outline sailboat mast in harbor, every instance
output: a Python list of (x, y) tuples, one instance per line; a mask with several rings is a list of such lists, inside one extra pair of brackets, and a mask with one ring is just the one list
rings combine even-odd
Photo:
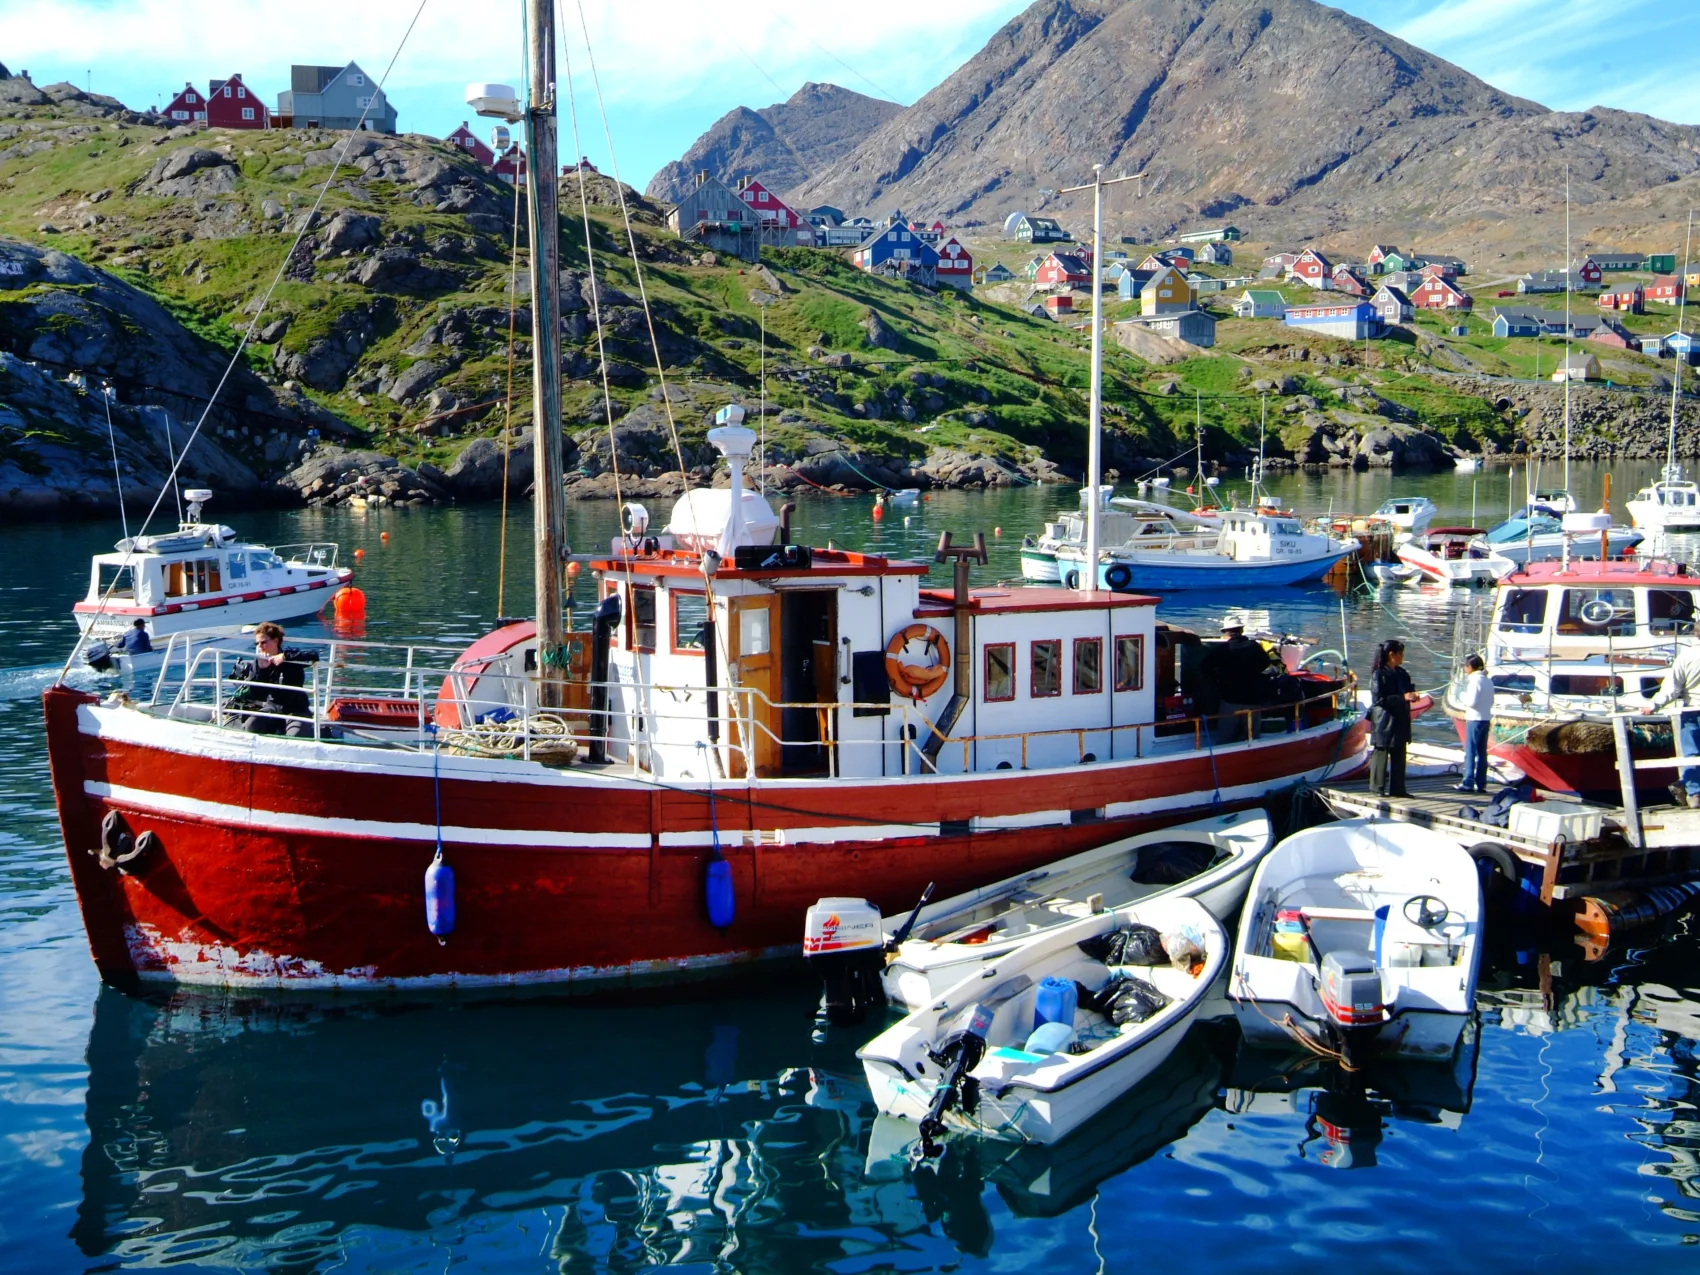
[(549, 0), (534, 0), (526, 6), (530, 97), (525, 111), (528, 152), (529, 279), (533, 301), (533, 409), (537, 444), (534, 506), (536, 602), (540, 705), (559, 709), (564, 702), (559, 670), (565, 635), (563, 612), (563, 451), (560, 402), (559, 264), (556, 69), (554, 6)]
[(1142, 178), (1144, 172), (1105, 181), (1102, 176), (1103, 164), (1094, 164), (1092, 183), (1064, 189), (1063, 194), (1074, 193), (1091, 188), (1094, 197), (1092, 278), (1091, 282), (1092, 326), (1090, 341), (1090, 366), (1089, 427), (1086, 489), (1088, 494), (1086, 517), (1084, 570), (1079, 574), (1079, 587), (1089, 591), (1098, 588), (1097, 573), (1100, 545), (1102, 462), (1101, 443), (1102, 391), (1102, 343), (1104, 322), (1102, 312), (1103, 213), (1102, 200), (1104, 187)]
[[(1671, 406), (1667, 446), (1667, 462), (1663, 477), (1668, 482), (1676, 481), (1678, 474), (1675, 455), (1676, 421), (1681, 379), (1681, 367), (1687, 356), (1680, 348), (1680, 344), (1672, 350), (1673, 365)], [(1690, 209), (1685, 243), (1682, 294), (1679, 300), (1679, 318), (1677, 336), (1683, 335), (1685, 317), (1687, 281), (1692, 243), (1693, 210)]]
[(1565, 353), (1563, 385), (1564, 492), (1569, 493), (1570, 484), (1571, 416), (1571, 357), (1572, 321), (1571, 310), (1576, 281), (1576, 264), (1571, 255), (1570, 167), (1566, 164), (1566, 217), (1565, 221), (1566, 297)]

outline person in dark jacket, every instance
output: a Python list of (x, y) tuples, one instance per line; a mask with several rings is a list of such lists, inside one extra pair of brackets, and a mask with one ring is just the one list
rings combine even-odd
[(247, 712), (236, 723), (251, 733), (299, 736), (311, 734), (311, 698), (305, 689), (306, 665), (319, 661), (317, 651), (283, 647), (284, 629), (274, 622), (265, 622), (255, 627), (256, 652), (253, 661), (240, 663), (232, 672), (232, 679), (241, 684), (229, 707)]
[(1248, 721), (1256, 735), (1258, 716), (1244, 711), (1270, 702), (1275, 687), (1269, 675), (1280, 664), (1262, 644), (1246, 636), (1242, 624), (1231, 618), (1224, 621), (1221, 631), (1225, 641), (1211, 647), (1200, 663), (1200, 672), (1214, 693), (1218, 717), (1213, 734), (1216, 742), (1230, 742), (1239, 738)]
[(153, 649), (144, 619), (138, 618), (133, 621), (132, 628), (117, 641), (117, 645), (128, 655), (134, 656), (151, 653)]
[(1370, 679), (1371, 705), (1370, 711), (1372, 752), (1370, 778), (1372, 790), (1378, 795), (1406, 797), (1406, 755), (1411, 736), (1411, 702), (1418, 698), (1412, 679), (1403, 668), (1404, 644), (1396, 639), (1388, 639), (1377, 648)]

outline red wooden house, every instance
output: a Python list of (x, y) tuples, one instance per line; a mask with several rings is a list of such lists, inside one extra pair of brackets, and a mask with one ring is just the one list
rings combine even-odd
[(939, 284), (952, 286), (964, 290), (971, 288), (973, 279), (973, 260), (969, 250), (954, 237), (947, 237), (937, 248), (939, 259), (936, 269), (936, 277)]
[(1409, 294), (1414, 307), (1441, 310), (1451, 309), (1468, 310), (1473, 309), (1473, 298), (1439, 275), (1424, 276), (1423, 282)]
[(210, 127), (241, 129), (264, 129), (270, 127), (270, 113), (258, 94), (247, 87), (239, 75), (233, 75), (227, 79), (210, 81), (206, 104), (206, 120)]
[(1358, 297), (1368, 296), (1371, 292), (1364, 279), (1351, 269), (1343, 267), (1335, 270), (1332, 275), (1332, 285), (1334, 290)]
[(1301, 280), (1315, 288), (1329, 288), (1331, 284), (1333, 269), (1327, 258), (1312, 248), (1306, 248), (1295, 260), (1289, 270), (1291, 276)]
[(1644, 312), (1644, 293), (1640, 284), (1624, 287), (1619, 287), (1603, 291), (1598, 298), (1598, 304), (1600, 308), (1619, 312), (1640, 314)]
[(492, 165), (492, 174), (512, 185), (525, 186), (527, 169), (525, 157), (517, 143), (509, 147)]
[(1610, 347), (1634, 351), (1639, 351), (1641, 347), (1640, 339), (1631, 333), (1615, 320), (1605, 319), (1586, 339)]
[(745, 203), (755, 212), (758, 224), (767, 229), (794, 231), (800, 227), (809, 225), (807, 219), (793, 210), (755, 178), (745, 177), (738, 182), (737, 192)]
[(1681, 275), (1657, 275), (1645, 286), (1644, 293), (1645, 300), (1674, 304), (1682, 300), (1684, 293), (1684, 284)]
[(166, 106), (163, 113), (165, 117), (179, 123), (207, 121), (207, 98), (192, 84), (186, 84), (185, 88)]
[(1585, 257), (1575, 268), (1575, 273), (1580, 285), (1585, 286), (1597, 286), (1601, 283), (1603, 276), (1602, 267), (1591, 257)]
[(496, 157), (493, 151), (472, 133), (464, 120), (458, 128), (445, 137), (445, 142), (473, 159), (482, 167), (490, 170), (496, 163)]
[(1366, 259), (1367, 265), (1372, 268), (1379, 266), (1391, 255), (1398, 251), (1393, 245), (1374, 244), (1371, 249)]
[(1060, 318), (1073, 313), (1073, 299), (1071, 294), (1064, 293), (1057, 295), (1046, 297), (1044, 301), (1045, 311), (1053, 318)]
[(1091, 268), (1079, 255), (1052, 253), (1039, 265), (1034, 281), (1041, 286), (1089, 287), (1091, 282)]

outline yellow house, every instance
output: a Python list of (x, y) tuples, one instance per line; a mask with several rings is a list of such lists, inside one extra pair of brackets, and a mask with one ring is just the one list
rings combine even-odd
[(1684, 274), (1684, 281), (1686, 288), (1691, 289), (1700, 288), (1700, 266), (1690, 264), (1685, 267)]
[(1141, 292), (1141, 313), (1145, 316), (1183, 312), (1195, 308), (1192, 289), (1184, 273), (1174, 266), (1167, 266), (1158, 272), (1146, 283)]

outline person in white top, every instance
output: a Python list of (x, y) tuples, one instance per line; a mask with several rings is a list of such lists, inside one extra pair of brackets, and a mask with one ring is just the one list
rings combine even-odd
[(1471, 654), (1465, 661), (1466, 674), (1460, 699), (1463, 709), (1464, 733), (1464, 758), (1462, 782), (1454, 786), (1456, 791), (1486, 793), (1488, 753), (1495, 689), (1481, 655)]
[[(1700, 645), (1690, 644), (1683, 647), (1671, 665), (1662, 689), (1643, 713), (1653, 713), (1673, 704), (1682, 706), (1673, 725), (1678, 745), (1678, 757), (1693, 758), (1700, 757)], [(1700, 765), (1681, 769), (1679, 782), (1670, 786), (1671, 799), (1678, 805), (1700, 806)]]

